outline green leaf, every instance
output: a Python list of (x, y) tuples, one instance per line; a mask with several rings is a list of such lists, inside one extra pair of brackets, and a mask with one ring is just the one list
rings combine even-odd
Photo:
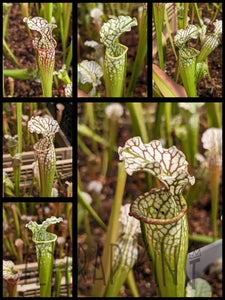
[(179, 85), (169, 77), (166, 73), (161, 70), (160, 69), (160, 68), (153, 64), (153, 78), (154, 82), (164, 97), (187, 97), (187, 95), (183, 86)]
[(153, 15), (156, 33), (156, 35), (158, 51), (160, 66), (161, 70), (164, 70), (164, 65), (163, 50), (162, 41), (163, 23), (164, 19), (165, 3), (153, 3)]
[(194, 297), (192, 298), (199, 297), (211, 297), (212, 293), (211, 287), (210, 287), (209, 283), (205, 280), (201, 278), (197, 278), (192, 280), (187, 283), (186, 292), (186, 297)]

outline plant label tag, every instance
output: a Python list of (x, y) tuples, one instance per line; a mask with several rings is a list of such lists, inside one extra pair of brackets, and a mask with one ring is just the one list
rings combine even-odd
[(198, 249), (193, 251), (188, 254), (187, 266), (186, 271), (187, 276), (190, 280), (199, 277), (203, 273), (207, 266), (219, 259), (222, 255), (222, 239), (219, 240), (211, 244)]

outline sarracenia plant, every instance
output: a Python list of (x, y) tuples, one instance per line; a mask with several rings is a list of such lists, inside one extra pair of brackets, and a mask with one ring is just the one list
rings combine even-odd
[(16, 268), (13, 262), (11, 261), (4, 261), (3, 259), (3, 279), (7, 282), (8, 296), (11, 297), (17, 297), (17, 284), (20, 279), (22, 272)]
[(39, 171), (40, 177), (40, 197), (51, 197), (52, 190), (56, 168), (56, 157), (54, 145), (53, 141), (55, 133), (59, 131), (59, 126), (57, 121), (53, 119), (49, 118), (45, 118), (37, 116), (38, 117), (32, 117), (28, 124), (28, 129), (31, 133), (35, 132), (39, 134), (43, 134), (44, 137), (34, 144), (34, 148), (35, 154), (38, 160)]
[(27, 23), (29, 29), (37, 31), (40, 33), (40, 37), (34, 38), (32, 42), (33, 47), (37, 50), (37, 59), (40, 76), (41, 80), (43, 95), (45, 97), (52, 97), (52, 87), (53, 75), (55, 60), (55, 50), (57, 43), (52, 36), (52, 30), (58, 26), (54, 24), (49, 24), (46, 20), (40, 17), (35, 17), (31, 19), (26, 17), (22, 20)]
[(207, 150), (205, 154), (206, 154), (208, 165), (210, 183), (211, 195), (212, 222), (213, 240), (215, 241), (218, 235), (217, 230), (217, 217), (218, 213), (219, 193), (219, 187), (221, 182), (222, 168), (222, 129), (218, 128), (209, 128), (203, 133), (202, 138), (203, 148)]
[(120, 207), (119, 226), (119, 234), (112, 262), (111, 277), (107, 285), (104, 297), (117, 297), (119, 293), (122, 286), (127, 278), (130, 271), (133, 267), (137, 259), (138, 255), (137, 239), (138, 233), (141, 233), (140, 227), (140, 223), (135, 219), (129, 217), (130, 203)]
[[(204, 25), (200, 28), (194, 25), (188, 25), (186, 30), (182, 29), (178, 31), (177, 35), (175, 36), (174, 41), (176, 45), (179, 49), (179, 68), (182, 81), (188, 96), (191, 97), (197, 97), (197, 87), (196, 89), (197, 82), (201, 80), (208, 72), (208, 67), (205, 60), (208, 56), (219, 44), (219, 40), (222, 35), (222, 21), (217, 21), (213, 23), (215, 28), (213, 33), (207, 36), (206, 35), (206, 26)], [(189, 41), (192, 39), (197, 39), (199, 36), (202, 44), (201, 51), (196, 50), (196, 49), (189, 46)]]
[(6, 145), (8, 148), (9, 154), (10, 154), (12, 159), (12, 163), (14, 179), (14, 189), (13, 187), (16, 196), (19, 197), (20, 195), (19, 185), (20, 183), (20, 170), (22, 161), (21, 158), (21, 153), (18, 153), (18, 143), (17, 138), (18, 140), (18, 135), (13, 136), (13, 137), (7, 134), (3, 136), (5, 137), (4, 138), (8, 140), (6, 144)]
[(136, 18), (132, 18), (128, 16), (120, 16), (115, 19), (110, 19), (106, 24), (105, 22), (100, 31), (100, 41), (106, 46), (106, 50), (104, 60), (104, 65), (103, 70), (106, 88), (107, 97), (122, 97), (124, 92), (125, 80), (126, 74), (127, 56), (127, 52), (128, 48), (118, 42), (118, 39), (123, 32), (130, 31), (132, 26), (136, 26), (137, 22)]
[(38, 265), (39, 274), (40, 288), (40, 297), (51, 297), (52, 279), (52, 273), (54, 254), (54, 248), (55, 242), (57, 238), (57, 235), (46, 231), (51, 224), (55, 224), (63, 221), (62, 217), (57, 218), (53, 216), (47, 219), (40, 225), (35, 222), (31, 221), (25, 226), (32, 231), (32, 239), (35, 244), (36, 248), (36, 252)]
[(130, 215), (141, 221), (141, 227), (142, 233), (150, 263), (155, 279), (158, 295), (162, 297), (183, 297), (185, 293), (186, 268), (188, 244), (188, 228), (186, 212), (187, 210), (187, 205), (182, 193), (183, 188), (187, 183), (194, 184), (195, 179), (189, 175), (187, 168), (188, 163), (185, 159), (185, 155), (174, 146), (168, 149), (164, 149), (161, 145), (160, 141), (154, 140), (148, 144), (143, 144), (140, 137), (136, 137), (128, 140), (123, 148), (119, 147), (118, 151), (120, 159), (125, 161), (125, 166), (126, 172), (130, 175), (138, 171), (144, 171), (148, 172), (154, 176), (166, 186), (164, 188), (154, 189), (140, 196), (131, 204)]
[[(155, 23), (159, 62), (161, 70), (157, 70), (155, 64), (153, 64), (153, 97), (197, 97), (197, 91), (196, 84), (200, 81), (208, 74), (209, 79), (211, 80), (208, 65), (207, 58), (220, 43), (222, 35), (222, 20), (216, 20), (217, 16), (221, 9), (221, 4), (218, 5), (217, 9), (209, 24), (205, 17), (204, 21), (208, 26), (204, 25), (200, 17), (200, 14), (197, 3), (190, 4), (188, 3), (177, 3), (178, 15), (178, 27), (179, 29), (174, 39), (174, 43), (179, 49), (179, 57), (177, 58), (170, 32), (167, 13), (163, 3), (153, 3), (153, 15)], [(167, 32), (169, 35), (171, 44), (177, 63), (175, 75), (175, 81), (163, 72), (164, 67), (162, 42), (163, 34), (163, 17), (166, 22)], [(193, 39), (197, 39), (196, 46), (201, 42), (201, 48), (198, 50), (190, 46), (190, 41)], [(179, 79), (180, 74), (186, 92), (183, 93), (181, 86), (177, 84)], [(199, 26), (193, 25), (194, 13), (196, 14), (198, 25)], [(214, 32), (209, 34), (207, 32), (213, 23), (214, 27)], [(191, 18), (187, 15), (191, 11)], [(190, 20), (191, 25), (187, 24)]]

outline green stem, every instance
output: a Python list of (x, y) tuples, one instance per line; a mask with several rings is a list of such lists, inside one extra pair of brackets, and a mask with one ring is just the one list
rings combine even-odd
[(90, 150), (85, 144), (79, 135), (78, 135), (77, 139), (78, 145), (86, 155), (90, 156), (94, 155)]
[(86, 210), (84, 213), (84, 220), (85, 232), (87, 236), (88, 252), (91, 253), (92, 247), (92, 238), (90, 226), (87, 212)]
[(164, 110), (165, 102), (161, 102), (157, 103), (157, 104), (155, 116), (154, 133), (154, 139), (159, 139), (162, 135), (162, 130), (161, 121), (163, 114)]
[[(200, 243), (209, 244), (213, 243), (214, 241), (215, 240), (211, 237), (203, 235), (197, 234), (195, 235), (189, 235), (189, 240), (192, 241)], [(219, 238), (215, 239), (218, 240), (218, 239)]]
[(165, 16), (164, 14), (166, 25), (167, 31), (169, 36), (170, 42), (174, 55), (177, 61), (177, 56), (173, 40), (170, 28), (170, 26), (168, 16), (166, 8), (165, 10)]
[(3, 235), (3, 243), (5, 247), (9, 252), (11, 256), (14, 256), (14, 253), (9, 240), (6, 236), (7, 235)]
[(183, 26), (184, 31), (185, 30), (187, 25), (187, 19), (188, 13), (189, 3), (184, 3), (184, 11)]
[(130, 270), (130, 271), (127, 278), (127, 283), (130, 289), (133, 296), (134, 297), (140, 297), (136, 284), (136, 281), (134, 277), (133, 270)]
[(3, 3), (3, 31), (2, 29), (3, 35), (3, 39), (5, 39), (6, 34), (6, 30), (8, 26), (8, 22), (9, 16), (11, 11), (12, 3)]
[[(89, 127), (94, 133), (95, 131), (95, 122), (94, 107), (94, 103), (90, 102), (86, 102), (88, 103), (85, 103), (86, 111), (86, 116), (88, 121)], [(97, 144), (95, 140), (92, 140), (93, 151), (96, 153), (97, 153)]]
[[(110, 279), (105, 292), (104, 297), (117, 297), (121, 288), (121, 287), (125, 281), (127, 276), (127, 270), (122, 267), (119, 267), (116, 271), (115, 275), (114, 273), (113, 275), (113, 279)], [(110, 281), (112, 280), (112, 282)]]
[(16, 234), (16, 238), (20, 238), (20, 230), (19, 221), (17, 213), (15, 204), (12, 204), (11, 206), (14, 222)]
[(141, 136), (142, 140), (147, 143), (149, 138), (148, 139), (148, 135), (144, 119), (143, 114), (142, 103), (137, 103), (129, 102), (131, 103), (126, 103), (126, 105), (129, 110), (131, 117), (132, 123), (132, 127), (134, 135), (138, 135)]
[(153, 15), (156, 33), (157, 45), (158, 49), (158, 53), (159, 59), (160, 69), (164, 71), (164, 61), (163, 52), (162, 39), (163, 25), (164, 17), (165, 3), (153, 3)]
[(199, 12), (197, 3), (193, 3), (194, 5), (195, 12), (197, 17), (198, 25), (202, 27), (201, 22), (201, 18)]
[(65, 62), (66, 52), (66, 45), (68, 38), (69, 26), (70, 22), (70, 18), (72, 10), (72, 3), (63, 3), (64, 7), (63, 8), (63, 20), (64, 28), (63, 33), (64, 31), (64, 35), (63, 44), (64, 42), (63, 49), (63, 62)]
[(111, 118), (109, 120), (109, 142), (108, 159), (108, 165), (107, 169), (109, 173), (111, 166), (113, 158), (115, 146), (116, 146), (116, 142), (118, 131), (118, 117), (117, 117), (113, 114)]
[[(22, 103), (16, 103), (17, 121), (17, 125), (18, 143), (18, 153), (22, 153)], [(17, 197), (21, 196), (20, 195), (19, 187), (21, 171), (21, 164), (19, 164), (17, 168), (15, 169), (17, 169), (16, 173), (17, 179), (15, 182), (15, 192)], [(20, 161), (22, 160), (20, 157)]]
[(53, 3), (45, 3), (45, 11), (46, 15), (45, 17), (49, 24), (53, 23), (52, 22), (52, 15), (53, 7)]
[(222, 8), (222, 3), (219, 3), (215, 14), (212, 20), (211, 21), (212, 24), (216, 19), (219, 13)]
[[(123, 163), (118, 163), (118, 177), (117, 184), (114, 201), (113, 200), (113, 205), (110, 217), (105, 240), (105, 244), (102, 256), (102, 267), (104, 271), (104, 276), (103, 280), (95, 281), (92, 291), (92, 296), (97, 297), (101, 297), (104, 295), (106, 287), (105, 283), (110, 280), (110, 255), (109, 255), (112, 245), (117, 242), (118, 228), (118, 220), (123, 197), (126, 180), (127, 176), (124, 168)], [(96, 271), (96, 279), (100, 276), (102, 277), (102, 270), (101, 268)]]
[(79, 187), (78, 188), (78, 198), (83, 207), (86, 209), (95, 220), (101, 228), (102, 228), (105, 232), (107, 228), (106, 226), (99, 216), (96, 213), (93, 209), (83, 198)]
[(195, 157), (198, 152), (198, 143), (199, 125), (199, 113), (195, 113), (191, 115), (193, 116), (189, 116), (188, 125), (187, 123), (188, 131), (188, 141), (189, 151), (191, 162), (192, 167), (196, 167), (196, 159)]
[(172, 103), (166, 102), (164, 107), (165, 111), (165, 119), (166, 131), (168, 143), (168, 146), (171, 147), (173, 142), (172, 143), (171, 128), (171, 117)]
[(142, 20), (140, 27), (139, 34), (139, 40), (137, 53), (132, 71), (132, 73), (127, 92), (126, 97), (131, 97), (136, 83), (141, 71), (143, 68), (143, 62), (147, 52), (147, 5), (143, 7)]
[(222, 121), (222, 118), (220, 114), (222, 113), (222, 110), (219, 103), (213, 103), (215, 102), (207, 103), (209, 102), (205, 103), (205, 106), (207, 114), (207, 120), (209, 127), (212, 127), (221, 128), (222, 124), (221, 119)]
[(18, 68), (22, 68), (22, 67), (15, 56), (14, 55), (9, 47), (6, 42), (4, 38), (3, 40), (3, 50), (4, 52), (9, 58)]
[(78, 133), (84, 136), (88, 137), (101, 144), (104, 146), (108, 147), (108, 142), (103, 138), (97, 134), (92, 131), (89, 127), (84, 124), (78, 124)]
[(210, 168), (209, 172), (210, 178), (211, 199), (212, 218), (212, 222), (213, 240), (215, 241), (217, 237), (218, 233), (217, 232), (217, 221), (218, 211), (219, 193), (220, 176), (220, 172), (216, 169), (218, 168)]
[(55, 297), (60, 297), (60, 290), (61, 284), (62, 274), (62, 270), (61, 266), (57, 266), (56, 269), (55, 285), (54, 287), (55, 291)]

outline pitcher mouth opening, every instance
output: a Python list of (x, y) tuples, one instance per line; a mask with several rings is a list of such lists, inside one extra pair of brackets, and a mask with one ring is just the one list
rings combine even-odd
[(32, 239), (35, 244), (41, 244), (54, 243), (57, 239), (57, 235), (52, 233), (47, 232), (47, 234), (42, 238), (47, 238), (47, 240), (35, 240), (33, 237)]
[[(144, 217), (141, 216), (134, 212), (130, 212), (129, 215), (134, 217), (139, 220), (147, 224), (162, 225), (166, 225), (178, 222), (185, 214), (187, 212), (187, 208), (186, 208), (176, 216), (170, 219), (152, 219)], [(132, 204), (130, 205), (132, 206)], [(132, 209), (132, 207), (130, 208)]]
[(114, 56), (110, 55), (108, 50), (106, 50), (106, 54), (109, 58), (109, 59), (113, 60), (117, 60), (121, 59), (125, 54), (126, 56), (127, 50), (128, 52), (128, 47), (125, 46), (121, 44), (119, 44), (120, 47), (124, 49), (123, 53), (117, 56)]

